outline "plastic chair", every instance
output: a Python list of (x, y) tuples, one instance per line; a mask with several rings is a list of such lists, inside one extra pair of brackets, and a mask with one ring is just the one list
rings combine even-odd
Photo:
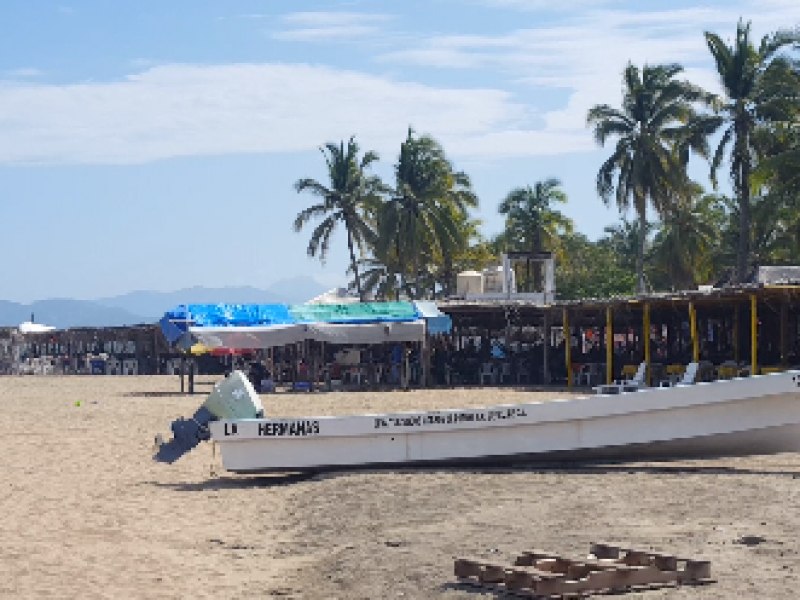
[(511, 383), (511, 364), (507, 362), (503, 362), (501, 366), (499, 377), (500, 383)]
[(685, 372), (683, 377), (677, 385), (690, 385), (694, 384), (697, 380), (698, 375), (700, 368), (700, 364), (693, 362), (688, 365)]
[(674, 383), (661, 384), (661, 387), (671, 387), (691, 385), (695, 384), (699, 375), (701, 366), (699, 363), (693, 362), (687, 366), (681, 379)]
[(479, 375), (479, 380), (483, 386), (487, 377), (489, 380), (489, 385), (494, 385), (496, 378), (494, 367), (491, 363), (483, 363)]
[(575, 374), (576, 379), (575, 383), (579, 386), (582, 385), (591, 386), (593, 382), (593, 370), (591, 364), (583, 364), (580, 368)]
[(631, 379), (618, 381), (612, 384), (601, 385), (593, 388), (597, 394), (617, 394), (627, 392), (637, 391), (645, 386), (645, 379), (647, 367), (647, 362), (642, 362), (636, 371), (635, 375)]

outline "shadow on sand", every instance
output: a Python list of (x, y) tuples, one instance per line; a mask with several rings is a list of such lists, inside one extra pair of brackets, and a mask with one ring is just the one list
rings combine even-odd
[(155, 398), (168, 397), (176, 397), (189, 396), (189, 392), (171, 391), (144, 391), (140, 392), (131, 391), (119, 394), (124, 397), (151, 397)]
[(232, 489), (269, 488), (284, 486), (308, 481), (316, 476), (318, 472), (301, 472), (297, 473), (284, 473), (260, 476), (220, 476), (193, 483), (177, 483), (147, 482), (147, 484), (160, 488), (184, 492), (193, 492), (216, 491)]
[(730, 466), (672, 464), (668, 461), (646, 464), (619, 462), (568, 462), (528, 463), (497, 465), (486, 464), (430, 465), (420, 466), (352, 467), (320, 468), (308, 471), (262, 475), (224, 475), (193, 483), (175, 483), (147, 482), (153, 486), (185, 492), (196, 492), (216, 490), (277, 487), (350, 475), (354, 473), (379, 475), (416, 473), (422, 475), (457, 473), (479, 476), (490, 476), (527, 473), (532, 474), (582, 475), (637, 474), (682, 476), (695, 475), (724, 476), (767, 476), (800, 479), (800, 470), (775, 470)]

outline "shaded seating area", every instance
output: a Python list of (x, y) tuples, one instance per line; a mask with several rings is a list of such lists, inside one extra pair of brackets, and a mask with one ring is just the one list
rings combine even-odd
[(608, 299), (556, 302), (547, 306), (538, 306), (524, 303), (486, 304), (450, 302), (440, 303), (440, 309), (453, 317), (454, 331), (448, 339), (456, 363), (470, 360), (470, 347), (478, 339), (480, 348), (498, 343), (505, 349), (511, 375), (504, 379), (482, 361), (475, 367), (466, 366), (465, 371), (474, 373), (470, 382), (479, 385), (549, 385), (592, 388), (633, 380), (642, 362), (647, 365), (643, 382), (649, 386), (684, 384), (688, 365), (697, 364), (690, 380), (701, 382), (773, 373), (800, 366), (800, 285), (750, 285)]
[(321, 389), (358, 389), (364, 387), (425, 385), (430, 372), (429, 335), (449, 331), (450, 319), (428, 303), (393, 302), (384, 303), (236, 305), (228, 304), (202, 305), (181, 305), (166, 313), (161, 322), (163, 333), (177, 348), (200, 344), (215, 351), (248, 352), (254, 356), (250, 363), (240, 361), (230, 367), (254, 373), (250, 379), (255, 386), (270, 390), (311, 391)]

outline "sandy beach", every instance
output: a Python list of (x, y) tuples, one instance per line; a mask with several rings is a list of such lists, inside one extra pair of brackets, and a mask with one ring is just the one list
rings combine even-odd
[[(210, 386), (201, 384), (197, 395), (182, 395), (175, 377), (72, 377), (4, 377), (0, 382), (2, 491), (0, 562), (0, 597), (17, 598), (453, 598), (471, 599), (496, 597), (457, 585), (452, 574), (452, 557), (483, 555), (498, 561), (533, 546), (581, 556), (595, 540), (709, 559), (717, 584), (629, 594), (630, 598), (795, 598), (800, 581), (799, 500), (800, 455), (542, 468), (533, 464), (507, 468), (407, 469), (329, 473), (323, 475), (243, 477), (222, 473), (208, 443), (171, 467), (150, 461), (154, 433), (167, 433), (170, 420), (193, 412)], [(276, 394), (262, 397), (270, 415), (336, 414), (484, 405), (548, 398), (554, 394), (485, 389), (372, 393)], [(753, 547), (736, 542), (744, 534), (766, 539)]]

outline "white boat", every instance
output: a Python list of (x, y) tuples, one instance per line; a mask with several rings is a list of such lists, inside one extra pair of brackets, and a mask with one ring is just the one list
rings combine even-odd
[(173, 439), (166, 444), (159, 440), (156, 461), (171, 462), (206, 438), (218, 443), (224, 468), (230, 472), (249, 473), (392, 465), (417, 465), (462, 462), (622, 458), (635, 459), (652, 456), (758, 454), (800, 450), (800, 370), (781, 373), (608, 395), (600, 395), (479, 408), (330, 417), (265, 418), (260, 399), (244, 376), (237, 371), (216, 387), (194, 418), (173, 422)]

